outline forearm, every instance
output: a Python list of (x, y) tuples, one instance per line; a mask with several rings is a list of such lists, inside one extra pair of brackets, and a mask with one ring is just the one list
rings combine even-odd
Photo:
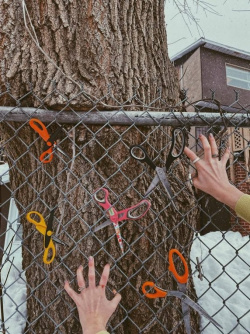
[[(242, 195), (244, 195), (245, 194), (231, 184), (229, 184), (224, 187), (223, 187), (220, 185), (217, 186), (221, 188), (216, 190), (216, 195), (213, 196), (219, 201), (226, 204), (228, 206), (232, 209), (235, 210), (236, 206), (236, 204)], [(250, 204), (249, 207), (250, 209)]]

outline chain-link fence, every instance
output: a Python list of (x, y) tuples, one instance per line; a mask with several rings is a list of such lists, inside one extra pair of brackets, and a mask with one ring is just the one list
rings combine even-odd
[[(0, 165), (1, 197), (1, 288), (0, 292), (2, 333), (40, 333), (41, 329), (35, 326), (44, 315), (49, 325), (44, 332), (53, 333), (77, 332), (63, 327), (70, 318), (77, 319), (76, 309), (63, 292), (63, 284), (54, 274), (60, 272), (63, 280), (68, 277), (72, 283), (75, 279), (75, 266), (70, 264), (79, 253), (85, 260), (89, 249), (94, 257), (104, 254), (111, 262), (111, 271), (120, 271), (118, 276), (127, 278), (118, 289), (124, 300), (131, 290), (139, 297), (133, 308), (128, 309), (121, 303), (118, 321), (111, 324), (109, 330), (115, 334), (127, 320), (134, 326), (130, 333), (147, 333), (153, 326), (152, 333), (182, 333), (184, 315), (179, 307), (179, 320), (165, 326), (166, 319), (161, 316), (166, 310), (166, 304), (152, 304), (141, 292), (142, 282), (137, 282), (137, 276), (144, 272), (142, 276), (166, 289), (168, 285), (165, 264), (158, 277), (154, 277), (151, 259), (168, 262), (168, 252), (164, 251), (164, 238), (173, 240), (189, 264), (190, 272), (189, 280), (193, 279), (197, 297), (191, 295), (224, 329), (217, 328), (202, 316), (200, 326), (200, 333), (250, 333), (250, 294), (249, 225), (236, 216), (235, 212), (207, 195), (196, 191), (192, 186), (188, 174), (195, 171), (194, 167), (183, 154), (175, 160), (166, 172), (173, 193), (171, 199), (160, 185), (149, 196), (151, 207), (144, 220), (124, 221), (119, 222), (124, 252), (120, 249), (115, 230), (111, 225), (98, 232), (93, 230), (106, 220), (107, 213), (112, 216), (111, 211), (106, 212), (97, 202), (93, 195), (96, 189), (104, 187), (110, 191), (110, 203), (117, 209), (125, 209), (128, 202), (134, 205), (143, 200), (145, 192), (156, 172), (144, 163), (133, 159), (129, 154), (131, 145), (142, 145), (157, 166), (164, 167), (166, 154), (170, 152), (172, 128), (183, 129), (187, 145), (201, 157), (202, 149), (198, 134), (214, 133), (221, 155), (226, 147), (230, 145), (231, 151), (227, 169), (231, 182), (246, 193), (249, 189), (249, 145), (250, 139), (248, 110), (241, 105), (238, 99), (231, 106), (222, 106), (213, 98), (191, 103), (186, 96), (177, 106), (169, 107), (160, 96), (150, 104), (142, 106), (136, 93), (129, 103), (118, 103), (109, 91), (102, 99), (92, 99), (83, 90), (74, 98), (68, 99), (54, 87), (49, 95), (42, 99), (34, 95), (32, 89), (22, 97), (12, 97), (11, 87), (7, 87), (0, 96), (13, 101), (13, 106), (0, 107), (1, 131)], [(50, 223), (51, 209), (55, 209), (53, 233), (64, 244), (56, 247), (55, 264), (48, 265), (43, 262), (44, 251), (43, 238), (44, 230), (36, 231), (36, 226), (27, 220), (27, 213), (37, 210), (44, 218), (46, 224)], [(131, 262), (123, 272), (119, 264), (123, 257), (132, 255), (137, 268), (130, 271)], [(91, 105), (88, 111), (80, 111), (74, 102), (81, 94)], [(138, 308), (147, 309), (151, 317), (142, 320), (135, 316)], [(54, 97), (60, 102), (61, 107), (54, 112), (47, 106)], [(160, 219), (167, 210), (176, 221), (174, 225)], [(60, 307), (68, 310), (66, 317), (60, 316)], [(172, 307), (176, 307), (175, 297), (169, 297)], [(108, 104), (114, 106), (107, 111), (101, 108)], [(27, 107), (30, 98), (33, 102), (34, 108)], [(37, 119), (44, 123), (32, 123), (31, 119)], [(162, 203), (158, 206), (153, 205), (156, 199)], [(111, 280), (111, 285), (117, 287), (117, 282)], [(158, 227), (162, 234), (156, 237)], [(138, 245), (147, 245), (140, 251)], [(56, 148), (50, 145), (57, 141)], [(79, 229), (72, 227), (77, 222)], [(138, 180), (144, 185), (139, 187)]]

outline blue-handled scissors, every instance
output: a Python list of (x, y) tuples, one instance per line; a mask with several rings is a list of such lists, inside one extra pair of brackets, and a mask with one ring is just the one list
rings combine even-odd
[(172, 199), (173, 197), (173, 193), (169, 182), (166, 173), (171, 165), (176, 159), (180, 157), (183, 152), (185, 145), (185, 135), (183, 130), (179, 128), (175, 128), (172, 132), (172, 140), (170, 150), (166, 160), (165, 167), (157, 167), (148, 155), (146, 151), (143, 147), (139, 145), (135, 145), (130, 148), (130, 155), (135, 159), (142, 162), (146, 162), (150, 167), (156, 171), (156, 174), (145, 194), (144, 197), (147, 197), (157, 186), (160, 181), (163, 186), (175, 209), (177, 209)]

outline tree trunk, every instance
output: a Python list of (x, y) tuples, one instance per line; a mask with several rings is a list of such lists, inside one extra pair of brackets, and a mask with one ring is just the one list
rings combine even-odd
[[(110, 331), (118, 334), (127, 333), (185, 333), (180, 302), (172, 298), (149, 300), (142, 297), (141, 284), (148, 280), (157, 280), (158, 285), (170, 290), (178, 288), (168, 269), (168, 251), (172, 248), (178, 248), (188, 260), (193, 236), (196, 212), (190, 187), (177, 180), (185, 180), (187, 176), (187, 165), (180, 162), (170, 178), (174, 193), (181, 191), (176, 201), (180, 213), (175, 211), (161, 189), (157, 189), (150, 197), (152, 209), (143, 219), (122, 224), (121, 230), (125, 245), (125, 253), (122, 257), (112, 225), (94, 234), (90, 229), (95, 223), (104, 221), (104, 213), (91, 197), (97, 188), (104, 186), (111, 190), (110, 200), (119, 209), (135, 204), (141, 199), (153, 176), (153, 171), (129, 157), (129, 147), (134, 144), (141, 144), (146, 140), (144, 146), (161, 166), (168, 152), (170, 128), (162, 127), (89, 126), (79, 123), (75, 127), (67, 126), (68, 135), (60, 146), (72, 159), (63, 160), (61, 154), (55, 154), (51, 163), (42, 165), (38, 159), (44, 144), (27, 124), (2, 122), (2, 131), (6, 144), (6, 150), (11, 168), (11, 184), (24, 226), (23, 243), (23, 267), (26, 272), (28, 288), (27, 306), (28, 310), (26, 333), (82, 333), (76, 311), (72, 311), (73, 303), (63, 290), (64, 279), (70, 279), (74, 287), (75, 272), (80, 263), (87, 267), (87, 257), (94, 255), (99, 274), (107, 261), (111, 264), (110, 292), (114, 286), (122, 295), (121, 305), (112, 319)], [(0, 0), (0, 12), (2, 16), (0, 59), (1, 63), (1, 84), (9, 82), (11, 90), (1, 96), (1, 105), (15, 105), (14, 97), (23, 106), (39, 106), (70, 110), (94, 108), (89, 98), (106, 98), (95, 103), (94, 113), (98, 109), (106, 110), (126, 101), (135, 108), (141, 108), (157, 98), (160, 88), (161, 96), (153, 105), (158, 108), (167, 104), (172, 105), (178, 101), (178, 83), (174, 68), (168, 58), (164, 14), (164, 1), (113, 0), (107, 1), (80, 0), (28, 1), (27, 6), (41, 47), (66, 74), (67, 78), (44, 56), (33, 42), (25, 29), (20, 1), (7, 2)], [(58, 245), (56, 258), (50, 267), (42, 262), (43, 238), (25, 218), (27, 211), (36, 210), (48, 218), (49, 210), (58, 204), (56, 212), (57, 224), (62, 224), (58, 237), (69, 244), (69, 248)], [(88, 94), (78, 94), (80, 88), (68, 78), (82, 82)], [(191, 321), (193, 330), (198, 332), (198, 317), (192, 313)], [(191, 275), (188, 286), (188, 294), (195, 299)], [(30, 82), (33, 87), (32, 94), (24, 95), (30, 91)], [(157, 311), (157, 321), (153, 316)], [(132, 99), (135, 90), (137, 95)]]

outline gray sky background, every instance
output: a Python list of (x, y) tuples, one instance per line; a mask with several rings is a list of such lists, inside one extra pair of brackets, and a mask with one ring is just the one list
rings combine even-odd
[[(250, 52), (250, 0), (190, 0), (166, 0), (165, 12), (167, 27), (169, 56), (171, 57), (196, 41), (200, 38), (203, 37), (209, 40), (236, 48), (245, 51)], [(198, 22), (199, 26), (194, 22), (188, 14), (180, 14), (176, 4), (184, 5), (182, 4), (186, 2), (188, 4), (188, 8), (186, 5), (186, 11), (191, 12)], [(200, 6), (196, 4), (200, 2)]]

